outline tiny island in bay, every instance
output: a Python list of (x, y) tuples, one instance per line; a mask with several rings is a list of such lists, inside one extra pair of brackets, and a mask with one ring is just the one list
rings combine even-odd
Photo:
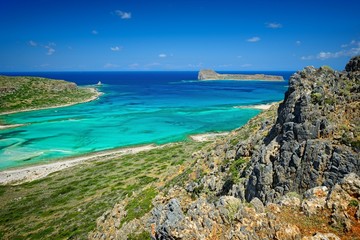
[(198, 74), (198, 80), (205, 80), (203, 81), (212, 80), (231, 80), (242, 81), (242, 80), (246, 81), (250, 80), (261, 81), (284, 81), (284, 80), (283, 76), (270, 75), (260, 74), (220, 74), (214, 71), (215, 70), (203, 69), (205, 70), (200, 70)]

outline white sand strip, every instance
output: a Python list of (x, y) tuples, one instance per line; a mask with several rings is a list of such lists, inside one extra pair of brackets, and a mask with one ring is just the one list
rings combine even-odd
[(234, 107), (236, 108), (249, 109), (253, 109), (266, 110), (270, 109), (275, 103), (271, 103), (269, 104), (263, 104), (253, 105), (239, 106)]
[(198, 134), (189, 136), (190, 138), (191, 139), (197, 142), (200, 142), (211, 141), (218, 137), (225, 136), (231, 133), (229, 132), (224, 132), (220, 133), (210, 133)]
[(142, 146), (112, 150), (99, 152), (83, 156), (71, 158), (68, 159), (45, 164), (32, 166), (11, 170), (0, 171), (0, 185), (11, 184), (18, 184), (35, 180), (45, 177), (51, 173), (55, 172), (83, 163), (87, 161), (98, 160), (105, 160), (115, 158), (124, 155), (129, 154), (133, 154), (154, 149), (159, 147), (153, 145), (146, 145)]
[(23, 126), (26, 124), (10, 124), (12, 125), (8, 124), (10, 125), (0, 125), (0, 130), (12, 128), (21, 127), (19, 126)]

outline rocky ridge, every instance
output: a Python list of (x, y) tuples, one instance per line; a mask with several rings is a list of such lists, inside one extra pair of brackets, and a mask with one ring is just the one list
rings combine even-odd
[(113, 224), (126, 216), (124, 209), (126, 202), (118, 203), (110, 213), (106, 213), (98, 222), (96, 231), (89, 234), (89, 239), (141, 239), (140, 236), (155, 239), (354, 239), (360, 238), (360, 151), (359, 147), (360, 133), (359, 125), (360, 117), (360, 55), (350, 60), (343, 72), (334, 71), (326, 67), (318, 68), (308, 67), (292, 76), (284, 100), (277, 109), (271, 109), (254, 118), (245, 126), (214, 142), (211, 148), (193, 153), (194, 164), (184, 174), (186, 180), (177, 182), (171, 187), (162, 191), (153, 201), (154, 209), (139, 219), (123, 224)]

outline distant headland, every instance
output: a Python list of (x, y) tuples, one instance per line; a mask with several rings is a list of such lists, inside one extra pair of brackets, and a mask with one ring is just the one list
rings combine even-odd
[(198, 76), (198, 80), (239, 80), (237, 81), (244, 80), (252, 80), (271, 81), (284, 81), (283, 76), (270, 75), (260, 74), (220, 74), (216, 72), (213, 70), (200, 70)]

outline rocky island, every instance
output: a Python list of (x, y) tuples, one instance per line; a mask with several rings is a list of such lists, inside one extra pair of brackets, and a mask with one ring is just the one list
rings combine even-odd
[(246, 80), (250, 80), (271, 81), (284, 81), (283, 77), (281, 76), (272, 75), (258, 74), (220, 74), (218, 73), (213, 70), (200, 70), (198, 74), (198, 80), (239, 80), (237, 81)]

